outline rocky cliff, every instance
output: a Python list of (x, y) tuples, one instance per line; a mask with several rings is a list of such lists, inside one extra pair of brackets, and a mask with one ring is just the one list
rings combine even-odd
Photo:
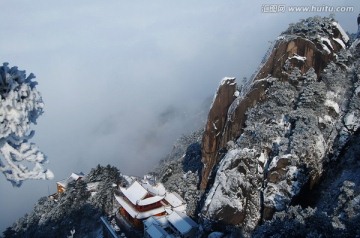
[[(262, 79), (269, 77), (277, 78), (281, 80), (288, 80), (295, 67), (299, 73), (304, 74), (312, 69), (319, 78), (322, 72), (328, 63), (335, 60), (336, 53), (345, 48), (349, 38), (339, 24), (334, 21), (330, 22), (326, 22), (319, 18), (313, 18), (312, 20), (304, 21), (297, 24), (292, 24), (276, 41), (265, 62), (261, 66), (253, 80), (251, 88), (242, 93), (242, 96), (233, 101), (232, 105), (228, 105), (228, 101), (222, 104), (217, 103), (213, 103), (209, 116), (203, 139), (203, 161), (206, 166), (204, 170), (201, 185), (201, 189), (205, 189), (207, 184), (208, 178), (214, 165), (223, 154), (214, 152), (226, 147), (226, 143), (239, 137), (242, 132), (246, 118), (245, 113), (249, 107), (253, 106), (264, 98), (265, 92), (270, 85), (268, 81)], [(221, 84), (216, 95), (214, 101), (230, 100), (227, 95), (233, 91), (226, 92), (226, 88)], [(225, 125), (217, 128), (216, 137), (212, 136), (212, 126), (215, 120), (225, 121)], [(218, 112), (230, 108), (231, 109), (228, 113)], [(215, 143), (217, 148), (210, 148)]]
[(202, 174), (202, 180), (200, 186), (203, 190), (206, 188), (209, 176), (214, 166), (218, 161), (219, 156), (217, 155), (220, 147), (221, 139), (221, 135), (224, 129), (224, 127), (227, 121), (227, 114), (229, 107), (239, 93), (236, 88), (235, 78), (224, 78), (221, 82), (217, 91), (215, 95), (208, 115), (208, 119), (205, 128), (202, 141), (202, 160), (205, 169), (203, 169)]
[(356, 42), (350, 47), (349, 37), (334, 19), (315, 17), (293, 24), (278, 37), (269, 54), (250, 83), (232, 98), (228, 95), (234, 95), (234, 88), (220, 85), (210, 112), (203, 137), (202, 160), (204, 164), (200, 189), (209, 188), (202, 210), (204, 220), (216, 223), (241, 227), (243, 233), (248, 235), (262, 222), (272, 219), (275, 214), (282, 211), (295, 204), (312, 205), (315, 199), (309, 199), (305, 196), (312, 193), (324, 181), (330, 164), (341, 162), (348, 142), (358, 130), (360, 111), (359, 62), (358, 58), (359, 50)]

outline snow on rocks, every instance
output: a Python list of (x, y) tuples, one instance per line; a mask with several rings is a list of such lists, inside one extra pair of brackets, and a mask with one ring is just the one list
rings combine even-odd
[(355, 131), (359, 128), (360, 124), (360, 121), (358, 117), (357, 117), (355, 112), (354, 111), (347, 114), (344, 119), (344, 124), (348, 131), (349, 130)]
[(236, 78), (230, 77), (224, 77), (220, 82), (220, 83), (216, 92), (214, 95), (210, 108), (210, 109), (213, 108), (214, 103), (217, 98), (221, 87), (223, 87), (225, 85), (229, 85), (233, 86), (237, 84), (235, 82)]
[(266, 159), (267, 155), (266, 157), (265, 154), (262, 152), (258, 158), (259, 161), (263, 164), (265, 164), (267, 160), (267, 157)]
[(221, 80), (220, 85), (228, 84), (233, 85), (234, 83), (235, 78), (233, 77), (225, 77)]
[(235, 97), (239, 97), (240, 95), (240, 93), (237, 89), (234, 94)]
[(264, 206), (270, 208), (274, 208), (278, 211), (283, 210), (287, 206), (290, 201), (292, 196), (296, 195), (300, 191), (300, 187), (298, 181), (299, 174), (299, 170), (296, 164), (298, 160), (297, 156), (291, 154), (287, 154), (282, 156), (277, 156), (273, 158), (269, 166), (267, 179), (268, 181), (267, 185), (264, 190)]
[(337, 94), (333, 93), (335, 92), (329, 91), (326, 93), (326, 97), (327, 99), (325, 101), (324, 105), (328, 107), (328, 108), (332, 108), (338, 115), (340, 112), (340, 108), (338, 104), (338, 103), (335, 102), (336, 97), (337, 99)]
[(333, 51), (334, 49), (329, 39), (324, 37), (322, 37), (320, 38), (321, 42), (323, 42), (326, 46), (330, 47)]
[(350, 40), (349, 36), (348, 36), (341, 26), (341, 25), (336, 22), (331, 23), (338, 29), (341, 35), (343, 41), (346, 43)]
[(325, 106), (329, 107), (330, 108), (334, 109), (334, 110), (338, 115), (340, 111), (339, 105), (335, 102), (329, 99), (328, 98), (325, 102)]
[(306, 57), (302, 56), (297, 55), (299, 54), (295, 54), (291, 57), (288, 58), (291, 59), (296, 59), (300, 61), (306, 61)]
[(321, 158), (325, 155), (326, 149), (326, 143), (322, 134), (321, 134), (317, 136), (317, 138), (315, 146), (315, 150), (318, 154), (318, 157)]
[(342, 40), (338, 38), (333, 38), (333, 40), (339, 44), (339, 46), (340, 44), (342, 48), (345, 49), (346, 47), (346, 46), (343, 41), (344, 40)]
[(250, 229), (254, 228), (260, 218), (260, 214), (257, 212), (260, 207), (260, 200), (259, 202), (260, 191), (252, 189), (255, 187), (261, 187), (261, 177), (257, 170), (258, 161), (254, 159), (258, 153), (255, 149), (244, 148), (242, 149), (236, 148), (230, 150), (220, 164), (214, 184), (206, 197), (203, 214), (210, 219), (223, 219), (220, 217), (226, 217), (227, 223), (234, 224), (238, 224), (243, 223)]
[(321, 43), (321, 45), (327, 54), (331, 54), (331, 50), (327, 47), (329, 46), (324, 45), (326, 44)]
[(318, 122), (321, 123), (330, 123), (330, 125), (333, 121), (332, 118), (328, 115), (324, 115), (324, 117), (321, 117), (321, 115), (318, 119)]

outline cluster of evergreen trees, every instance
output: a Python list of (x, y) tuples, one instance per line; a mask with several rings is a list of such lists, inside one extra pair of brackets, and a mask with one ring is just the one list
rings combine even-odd
[[(110, 214), (113, 212), (113, 196), (115, 189), (113, 185), (123, 181), (118, 168), (109, 165), (105, 166), (98, 165), (96, 168), (92, 169), (88, 175), (82, 180), (75, 181), (68, 184), (65, 192), (60, 194), (57, 199), (46, 197), (40, 198), (35, 206), (33, 211), (21, 218), (10, 227), (6, 229), (3, 235), (5, 238), (16, 237), (65, 237), (69, 236), (71, 230), (75, 230), (75, 237), (90, 237), (98, 231), (101, 224), (99, 219), (101, 215)], [(95, 192), (92, 196), (86, 185), (95, 182), (99, 183)]]

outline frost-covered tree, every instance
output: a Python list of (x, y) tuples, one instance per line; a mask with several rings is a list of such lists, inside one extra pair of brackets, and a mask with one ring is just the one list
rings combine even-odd
[[(11, 183), (15, 186), (20, 186), (24, 180), (31, 179), (49, 179), (53, 178), (53, 174), (50, 170), (43, 168), (43, 164), (47, 161), (46, 157), (38, 148), (34, 143), (30, 143), (29, 140), (34, 135), (34, 131), (30, 131), (30, 124), (36, 124), (36, 120), (43, 112), (44, 105), (40, 94), (35, 87), (37, 82), (32, 80), (36, 77), (32, 73), (27, 77), (25, 71), (20, 70), (16, 67), (8, 68), (8, 63), (4, 63), (0, 68), (0, 147), (0, 170)], [(27, 167), (32, 164), (32, 167)]]
[(99, 165), (96, 168), (91, 170), (89, 174), (86, 178), (88, 182), (96, 182), (98, 183), (96, 195), (92, 196), (90, 200), (92, 205), (97, 208), (101, 210), (101, 212), (107, 214), (111, 214), (113, 210), (113, 202), (115, 189), (114, 184), (123, 183), (127, 183), (120, 174), (120, 171), (116, 167), (108, 165), (106, 167)]

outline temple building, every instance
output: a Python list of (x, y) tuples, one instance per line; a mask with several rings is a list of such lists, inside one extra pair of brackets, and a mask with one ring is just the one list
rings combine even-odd
[[(120, 207), (119, 210), (120, 215), (124, 218), (134, 227), (140, 230), (144, 228), (144, 221), (152, 217), (162, 218), (167, 217), (170, 219), (175, 217), (186, 217), (191, 220), (185, 213), (186, 211), (186, 203), (177, 193), (166, 191), (165, 187), (160, 183), (155, 184), (146, 179), (142, 180), (135, 180), (131, 181), (130, 185), (126, 187), (119, 187), (118, 193), (115, 195), (115, 199), (118, 203)], [(159, 228), (155, 225), (157, 227), (149, 227), (150, 231)], [(194, 220), (192, 225), (196, 224)]]
[[(54, 197), (52, 198), (57, 198), (61, 193), (65, 192), (68, 187), (69, 184), (74, 181), (76, 182), (80, 180), (84, 180), (85, 179), (85, 175), (81, 172), (79, 173), (73, 173), (67, 178), (57, 182), (56, 184), (57, 186), (57, 193), (50, 196)], [(86, 183), (87, 189), (91, 194), (92, 197), (96, 193), (99, 182)]]
[(66, 189), (69, 183), (73, 181), (77, 181), (82, 179), (84, 178), (84, 174), (82, 173), (72, 173), (68, 178), (57, 182), (57, 192), (58, 194), (63, 193)]

